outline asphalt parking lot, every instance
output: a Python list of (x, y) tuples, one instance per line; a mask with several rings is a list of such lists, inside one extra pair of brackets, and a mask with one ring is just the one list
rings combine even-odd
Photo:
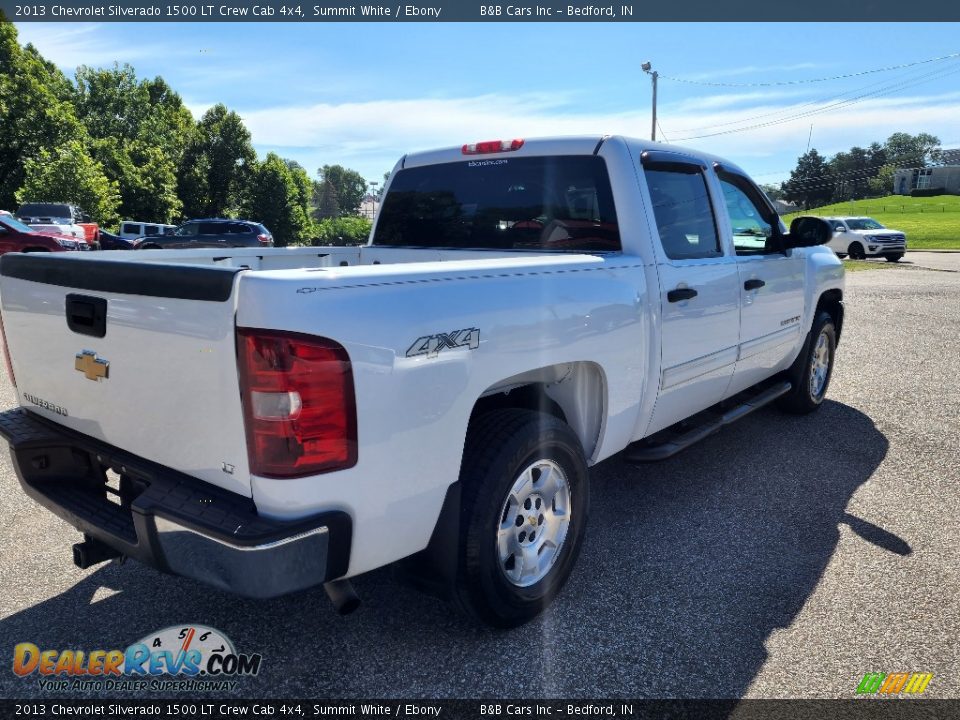
[[(82, 571), (73, 566), (69, 549), (78, 533), (22, 495), (5, 454), (0, 467), (0, 697), (42, 698), (36, 678), (19, 679), (9, 670), (13, 644), (30, 641), (43, 648), (119, 649), (155, 630), (181, 623), (200, 623), (222, 629), (241, 651), (263, 653), (261, 675), (241, 681), (232, 695), (255, 697), (811, 697), (850, 698), (865, 671), (934, 673), (926, 696), (960, 698), (960, 521), (960, 254), (946, 259), (911, 253), (903, 267), (849, 273), (846, 322), (828, 402), (816, 415), (798, 418), (765, 409), (666, 462), (634, 468), (615, 457), (592, 470), (593, 505), (588, 534), (577, 568), (563, 595), (541, 619), (514, 631), (502, 632), (471, 626), (443, 603), (395, 583), (390, 570), (377, 571), (355, 581), (364, 603), (351, 617), (336, 617), (321, 589), (265, 603), (244, 600), (130, 563)], [(0, 407), (15, 404), (4, 373)]]

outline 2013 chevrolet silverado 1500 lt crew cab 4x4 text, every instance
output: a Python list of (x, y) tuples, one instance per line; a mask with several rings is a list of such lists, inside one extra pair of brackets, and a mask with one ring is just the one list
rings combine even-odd
[(391, 563), (421, 587), (444, 594), (476, 618), (503, 627), (534, 618), (559, 591), (576, 561), (589, 517), (588, 467), (622, 451), (632, 463), (663, 458), (772, 400), (793, 413), (817, 410), (827, 389), (843, 319), (843, 269), (826, 243), (832, 229), (816, 217), (795, 219), (789, 234), (758, 187), (735, 164), (697, 152), (615, 136), (492, 142), (407, 155), (394, 168), (369, 243), (361, 247), (267, 248), (2, 257), (0, 274), (4, 344), (21, 407), (0, 415), (0, 424), (24, 491), (85, 534), (73, 553), (80, 568), (123, 555), (245, 596), (272, 597), (323, 583), (341, 612), (357, 604), (348, 578)]

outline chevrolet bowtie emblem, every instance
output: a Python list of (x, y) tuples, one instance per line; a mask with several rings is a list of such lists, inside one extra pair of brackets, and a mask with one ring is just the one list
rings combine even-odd
[(108, 378), (109, 374), (109, 361), (102, 359), (96, 357), (96, 352), (85, 350), (75, 355), (75, 369), (83, 373), (87, 379), (97, 381)]

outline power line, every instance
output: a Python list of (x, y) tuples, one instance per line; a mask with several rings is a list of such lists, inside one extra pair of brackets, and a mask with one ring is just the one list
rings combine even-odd
[(659, 78), (687, 84), (715, 87), (735, 87), (739, 88), (784, 86), (824, 82), (908, 68), (926, 64), (960, 57), (960, 53), (953, 53), (947, 55), (891, 66), (866, 70), (857, 72), (827, 77), (784, 81), (748, 83), (734, 83), (701, 81), (674, 77), (660, 74)]
[[(687, 132), (712, 129), (745, 123), (765, 118), (785, 115), (789, 113), (794, 113), (805, 108), (818, 106), (839, 100), (849, 95), (865, 91), (869, 89), (889, 83), (889, 79), (884, 79), (859, 87), (812, 100), (793, 106), (751, 116), (738, 118), (733, 120), (702, 126), (689, 127), (680, 129), (674, 127), (674, 132)], [(904, 81), (912, 77), (909, 75), (901, 77), (897, 82)], [(913, 78), (927, 77), (922, 74), (916, 74)]]
[(960, 72), (960, 68), (946, 71), (938, 70), (921, 77), (914, 82), (903, 82), (845, 100), (827, 105), (823, 107), (779, 119), (747, 126), (716, 132), (678, 138), (679, 141), (708, 138), (772, 126), (854, 105), (864, 100), (889, 94), (905, 87), (911, 87), (922, 84), (934, 79), (939, 79)]

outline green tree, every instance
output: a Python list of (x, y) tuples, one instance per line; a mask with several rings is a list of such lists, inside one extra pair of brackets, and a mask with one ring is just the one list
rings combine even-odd
[(832, 196), (833, 192), (833, 181), (825, 158), (813, 148), (798, 159), (797, 167), (791, 171), (790, 179), (782, 185), (784, 198), (788, 200), (802, 204), (805, 209), (827, 204)]
[(359, 245), (367, 242), (372, 225), (371, 220), (360, 216), (345, 216), (338, 218), (327, 218), (318, 222), (315, 236), (318, 243), (324, 245)]
[(782, 185), (768, 183), (764, 184), (760, 184), (760, 188), (768, 197), (772, 201), (783, 199), (783, 192)]
[(324, 220), (339, 217), (341, 213), (336, 189), (331, 183), (325, 182), (318, 182), (314, 184), (314, 189), (316, 209), (313, 216), (318, 220)]
[(345, 168), (340, 165), (325, 165), (317, 171), (320, 178), (320, 186), (319, 195), (316, 203), (318, 218), (336, 217), (343, 215), (354, 215), (358, 212), (367, 189), (367, 182), (358, 171)]
[[(15, 209), (16, 191), (24, 185), (27, 161), (39, 154), (41, 150), (63, 146), (71, 141), (85, 139), (84, 128), (77, 118), (69, 98), (69, 82), (63, 74), (30, 46), (23, 48), (19, 45), (15, 25), (0, 19), (0, 208)], [(57, 197), (44, 197), (50, 200), (64, 199)], [(31, 197), (30, 201), (42, 198)]]
[(177, 195), (176, 170), (193, 127), (193, 119), (177, 94), (159, 77), (151, 81), (139, 81), (132, 66), (115, 64), (112, 69), (95, 69), (84, 66), (77, 69), (74, 99), (78, 114), (91, 138), (90, 149), (92, 156), (103, 165), (108, 178), (117, 182), (121, 193), (121, 212), (126, 217), (163, 222), (168, 222), (180, 215), (182, 204)]
[(915, 136), (907, 133), (899, 132), (892, 135), (888, 138), (884, 146), (887, 161), (902, 167), (923, 167), (938, 162), (942, 153), (939, 138), (927, 133), (921, 133)]
[(894, 189), (894, 178), (897, 166), (892, 164), (885, 164), (879, 170), (875, 176), (868, 181), (869, 188), (872, 194), (877, 195), (887, 195), (893, 193)]
[(834, 179), (832, 200), (836, 201), (865, 198), (869, 192), (868, 180), (876, 173), (879, 168), (872, 165), (874, 155), (869, 150), (856, 146), (845, 152), (838, 152), (828, 163), (830, 172)]
[[(182, 158), (178, 175), (178, 186), (184, 214), (189, 217), (234, 215), (239, 209), (256, 156), (250, 134), (239, 115), (219, 103), (205, 113), (187, 145)], [(196, 169), (202, 165), (204, 171), (202, 175)]]
[(36, 199), (56, 199), (80, 205), (100, 225), (112, 226), (118, 221), (119, 193), (116, 183), (108, 180), (101, 167), (88, 153), (83, 143), (76, 139), (52, 150), (42, 149), (36, 156), (27, 160), (25, 164), (25, 181), (16, 194), (17, 202), (24, 202)]
[(244, 200), (243, 213), (251, 219), (262, 223), (272, 232), (276, 246), (283, 246), (299, 243), (306, 240), (311, 226), (308, 216), (309, 209), (307, 199), (296, 177), (296, 173), (284, 160), (274, 153), (269, 153), (262, 163), (256, 163), (251, 173), (249, 187)]

